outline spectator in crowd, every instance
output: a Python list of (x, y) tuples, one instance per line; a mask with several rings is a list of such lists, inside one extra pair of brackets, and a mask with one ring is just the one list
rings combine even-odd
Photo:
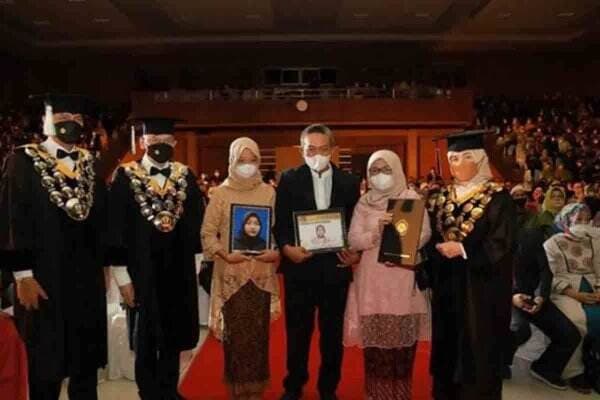
[[(575, 326), (556, 306), (550, 299), (552, 277), (543, 245), (544, 241), (544, 233), (541, 228), (522, 228), (517, 236), (514, 264), (513, 310), (511, 324), (511, 333), (508, 347), (507, 364), (510, 365), (518, 347), (526, 342), (531, 336), (530, 323), (539, 328), (551, 341), (540, 357), (530, 365), (530, 374), (537, 379), (556, 389), (563, 390), (567, 388), (567, 384), (562, 378), (562, 372), (581, 341), (582, 337)], [(510, 377), (510, 369), (505, 373)]]
[(540, 212), (541, 210), (544, 199), (544, 187), (538, 185), (538, 186), (534, 187), (529, 200), (527, 203), (527, 208), (536, 214)]
[(586, 195), (584, 189), (585, 187), (584, 183), (580, 181), (575, 181), (577, 182), (573, 182), (571, 186), (571, 190), (573, 193), (572, 198), (571, 196), (571, 201), (579, 203), (585, 202), (584, 201)]
[(528, 198), (528, 191), (526, 187), (522, 184), (518, 184), (513, 187), (510, 191), (511, 196), (513, 199), (517, 207), (517, 224), (520, 229), (528, 225), (532, 219), (535, 215), (531, 210), (526, 207), (526, 205)]
[[(555, 224), (558, 233), (546, 241), (544, 245), (550, 269), (553, 275), (552, 286), (552, 300), (556, 305), (576, 326), (582, 337), (589, 334), (595, 337), (600, 337), (600, 309), (597, 305), (600, 301), (596, 287), (600, 282), (600, 231), (589, 224), (591, 217), (590, 209), (585, 204), (573, 203), (564, 207), (556, 217)], [(589, 393), (591, 389), (583, 374), (584, 370), (580, 344), (563, 371), (563, 378), (568, 379), (571, 386), (578, 391)]]
[(554, 221), (555, 217), (566, 204), (566, 190), (561, 186), (551, 186), (546, 193), (542, 207), (542, 211), (533, 218), (528, 225), (528, 227), (540, 227), (544, 232), (546, 240), (555, 233), (554, 226)]

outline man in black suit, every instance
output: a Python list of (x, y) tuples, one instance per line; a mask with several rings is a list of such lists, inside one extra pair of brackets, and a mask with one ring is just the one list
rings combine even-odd
[(315, 124), (308, 127), (303, 131), (300, 138), (302, 154), (306, 164), (283, 173), (278, 187), (275, 210), (276, 218), (274, 234), (283, 255), (281, 270), (284, 276), (287, 343), (287, 364), (288, 374), (284, 381), (285, 392), (281, 400), (296, 400), (301, 398), (303, 385), (308, 381), (308, 359), (310, 344), (314, 328), (315, 312), (318, 308), (321, 361), (318, 388), (322, 400), (336, 399), (336, 389), (340, 379), (343, 350), (343, 322), (348, 286), (352, 278), (352, 270), (347, 267), (360, 261), (359, 254), (348, 249), (338, 253), (313, 254), (295, 244), (293, 213), (297, 211), (320, 210), (334, 208), (344, 208), (346, 226), (349, 226), (354, 207), (360, 195), (358, 178), (342, 171), (330, 162), (332, 152), (335, 146), (334, 138), (330, 129), (324, 125)]

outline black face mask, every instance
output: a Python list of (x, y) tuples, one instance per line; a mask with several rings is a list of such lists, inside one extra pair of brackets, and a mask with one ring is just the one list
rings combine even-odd
[(516, 205), (520, 208), (524, 208), (526, 203), (527, 203), (527, 198), (515, 198), (517, 199), (513, 199)]
[(165, 143), (159, 143), (148, 146), (148, 150), (147, 152), (149, 157), (150, 157), (158, 163), (162, 164), (168, 161), (172, 158), (173, 154), (173, 147)]
[(83, 129), (81, 125), (75, 122), (69, 121), (55, 124), (56, 136), (59, 140), (65, 143), (70, 144), (74, 144), (78, 143), (81, 139)]

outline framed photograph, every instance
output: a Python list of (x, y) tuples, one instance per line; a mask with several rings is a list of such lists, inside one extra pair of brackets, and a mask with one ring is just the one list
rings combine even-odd
[(347, 247), (347, 234), (343, 209), (327, 209), (329, 210), (310, 211), (294, 212), (295, 240), (297, 246), (301, 246), (313, 253), (320, 253), (337, 252)]
[(247, 254), (259, 254), (271, 248), (272, 207), (266, 206), (246, 205), (238, 204), (231, 204), (229, 252), (237, 251)]

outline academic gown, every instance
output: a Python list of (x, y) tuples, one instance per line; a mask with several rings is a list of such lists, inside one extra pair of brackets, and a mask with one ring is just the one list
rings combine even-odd
[[(430, 368), (435, 380), (452, 385), (478, 385), (497, 386), (498, 396), (501, 389), (502, 351), (509, 330), (511, 302), (512, 264), (512, 249), (516, 226), (516, 210), (510, 195), (504, 191), (494, 193), (483, 215), (476, 223), (474, 229), (462, 242), (468, 258), (461, 257), (446, 259), (435, 249), (435, 245), (444, 241), (436, 226), (436, 212), (431, 214), (433, 236), (428, 246), (429, 266), (432, 282), (432, 318), (433, 326), (431, 363)], [(459, 394), (457, 398), (471, 398)]]
[(111, 241), (111, 264), (126, 266), (134, 287), (137, 306), (137, 323), (136, 330), (145, 334), (151, 333), (161, 349), (167, 349), (171, 351), (181, 351), (194, 348), (199, 338), (199, 322), (195, 260), (195, 254), (201, 252), (200, 237), (200, 229), (204, 211), (203, 203), (194, 174), (190, 171), (187, 176), (186, 199), (183, 204), (184, 212), (172, 232), (165, 233), (160, 231), (149, 221), (141, 215), (139, 204), (135, 201), (133, 191), (130, 187), (130, 180), (126, 175), (123, 167), (118, 167), (109, 195), (110, 215), (109, 229)]
[[(67, 376), (91, 373), (107, 364), (106, 296), (104, 278), (106, 190), (102, 180), (96, 177), (94, 200), (93, 206), (87, 219), (83, 221), (76, 221), (67, 216), (66, 212), (50, 201), (48, 191), (41, 184), (40, 175), (34, 170), (32, 160), (21, 148), (7, 160), (0, 191), (0, 245), (7, 260), (2, 262), (12, 270), (22, 270), (31, 269), (35, 278), (48, 295), (48, 300), (40, 300), (40, 310), (27, 311), (16, 302), (15, 315), (18, 328), (27, 346), (31, 378), (49, 382), (59, 381)], [(67, 177), (66, 183), (73, 188), (75, 181)]]

